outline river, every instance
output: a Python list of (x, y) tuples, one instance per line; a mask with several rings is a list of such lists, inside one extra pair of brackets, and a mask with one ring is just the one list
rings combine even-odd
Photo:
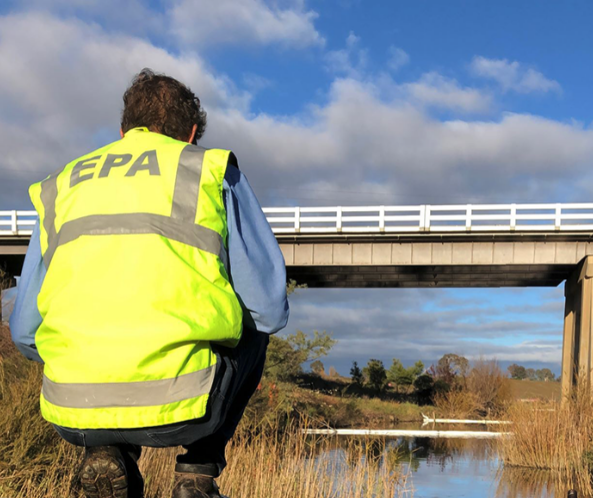
[(479, 440), (445, 440), (422, 438), (408, 438), (389, 442), (386, 448), (397, 448), (402, 460), (402, 470), (410, 475), (414, 498), (555, 498), (554, 487), (548, 473), (502, 468), (497, 455), (494, 442)]
[[(568, 491), (562, 488), (556, 489), (549, 473), (542, 471), (503, 468), (498, 458), (494, 440), (457, 439), (406, 438), (393, 439), (365, 438), (359, 439), (359, 444), (366, 445), (370, 472), (378, 466), (388, 465), (395, 470), (407, 476), (407, 490), (404, 497), (423, 498), (565, 498)], [(349, 463), (348, 446), (353, 443), (350, 437), (336, 436), (336, 449), (316, 458), (331, 458), (339, 465)]]

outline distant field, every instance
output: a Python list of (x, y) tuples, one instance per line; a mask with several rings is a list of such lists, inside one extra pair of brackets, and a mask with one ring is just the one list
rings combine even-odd
[(511, 380), (513, 397), (517, 399), (532, 399), (537, 398), (555, 400), (560, 400), (561, 396), (561, 384), (558, 382), (546, 382), (522, 380)]

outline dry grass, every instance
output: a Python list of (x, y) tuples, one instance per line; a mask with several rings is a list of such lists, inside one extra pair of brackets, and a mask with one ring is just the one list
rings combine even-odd
[(482, 405), (477, 395), (464, 389), (453, 389), (450, 391), (436, 394), (434, 398), (434, 404), (439, 413), (445, 418), (462, 419), (477, 417)]
[[(384, 428), (389, 425), (404, 422), (417, 422), (422, 420), (422, 412), (424, 408), (418, 405), (412, 403), (387, 400), (383, 400), (376, 398), (367, 399), (361, 398), (351, 398), (357, 408), (361, 411), (362, 415), (359, 420), (354, 421), (358, 427), (371, 428)], [(350, 426), (353, 425), (351, 420)]]
[(39, 414), (38, 401), (40, 387), (41, 367), (21, 357), (10, 340), (8, 328), (0, 325), (0, 497), (39, 497), (68, 496), (69, 484), (72, 480), (76, 467), (71, 464), (79, 461), (78, 450), (60, 442), (58, 437)]
[(535, 399), (561, 401), (561, 383), (556, 381), (552, 382), (511, 379), (511, 391), (514, 399)]
[[(376, 444), (372, 445), (373, 451), (369, 452), (370, 445), (353, 444), (338, 450), (331, 439), (311, 441), (295, 428), (282, 432), (243, 429), (230, 445), (228, 452), (228, 466), (220, 480), (221, 489), (233, 498), (268, 498), (275, 495), (284, 498), (317, 498), (322, 497), (361, 498), (401, 496), (405, 483), (398, 469), (384, 463), (386, 458), (376, 459)], [(81, 459), (81, 450), (63, 442), (40, 416), (38, 407), (41, 373), (41, 367), (21, 357), (8, 338), (9, 330), (4, 326), (0, 331), (0, 497), (5, 498), (75, 498), (79, 496), (76, 478)], [(146, 479), (146, 498), (165, 498), (170, 496), (175, 455), (180, 451), (174, 448), (165, 450), (147, 449), (141, 460), (141, 468)]]
[(434, 405), (442, 416), (449, 418), (470, 418), (486, 416), (495, 416), (503, 412), (512, 399), (510, 381), (501, 370), (496, 360), (489, 360), (479, 359), (474, 364), (468, 376), (450, 390), (446, 392), (438, 393), (434, 398)]
[(493, 415), (502, 412), (509, 405), (512, 398), (512, 393), (510, 380), (501, 370), (496, 360), (490, 360), (480, 359), (475, 362), (471, 371), (467, 379), (467, 390), (478, 398), (481, 405), (481, 410)]
[(593, 398), (588, 388), (580, 387), (572, 398), (565, 403), (533, 403), (527, 404), (519, 403), (510, 408), (507, 416), (513, 423), (513, 437), (503, 439), (498, 443), (501, 457), (506, 467), (518, 467), (550, 470), (556, 480), (566, 486), (580, 489), (585, 496), (593, 496), (593, 488), (590, 475), (593, 470)]
[[(273, 435), (264, 433), (254, 437), (244, 433), (230, 444), (228, 466), (220, 480), (221, 490), (233, 498), (267, 498), (271, 496), (308, 498), (319, 497), (361, 498), (402, 496), (407, 480), (401, 476), (397, 467), (392, 467), (383, 462), (371, 465), (375, 452), (370, 445), (352, 443), (345, 449), (336, 449), (331, 439), (311, 441), (297, 431), (289, 431), (282, 434)], [(165, 450), (165, 456), (158, 450), (148, 450), (143, 461), (142, 469), (153, 478), (148, 483), (147, 498), (162, 498), (170, 496), (172, 470), (174, 463), (175, 450)]]

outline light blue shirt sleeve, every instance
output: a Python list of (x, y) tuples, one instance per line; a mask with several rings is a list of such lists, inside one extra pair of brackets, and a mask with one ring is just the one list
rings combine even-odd
[(35, 335), (42, 322), (42, 318), (37, 307), (37, 297), (41, 289), (46, 272), (41, 252), (39, 226), (36, 224), (29, 244), (17, 290), (17, 295), (14, 307), (9, 321), (12, 338), (19, 351), (26, 357), (31, 360), (42, 362), (35, 345)]
[(242, 304), (244, 312), (244, 326), (266, 333), (273, 334), (286, 326), (288, 320), (289, 310), (286, 292), (286, 272), (284, 258), (273, 233), (254, 193), (246, 178), (236, 167), (229, 164), (223, 184), (223, 194), (227, 213), (228, 235), (228, 245), (230, 276), (234, 289)]

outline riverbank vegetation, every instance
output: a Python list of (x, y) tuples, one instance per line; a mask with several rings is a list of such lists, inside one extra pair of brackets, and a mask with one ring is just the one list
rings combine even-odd
[[(435, 364), (426, 369), (420, 361), (406, 368), (398, 358), (394, 358), (388, 370), (380, 359), (371, 359), (361, 368), (357, 362), (353, 362), (349, 378), (340, 376), (332, 369), (327, 373), (320, 359), (327, 354), (335, 342), (328, 333), (315, 331), (311, 338), (301, 331), (286, 338), (272, 337), (262, 384), (251, 405), (255, 418), (260, 419), (280, 413), (289, 419), (303, 414), (320, 424), (337, 428), (346, 427), (384, 428), (399, 422), (422, 421), (422, 410), (452, 418), (464, 418), (496, 416), (503, 412), (512, 400), (512, 382), (494, 360), (479, 359), (471, 364), (465, 357), (454, 354), (446, 354)], [(310, 372), (303, 372), (303, 363), (314, 358)]]

